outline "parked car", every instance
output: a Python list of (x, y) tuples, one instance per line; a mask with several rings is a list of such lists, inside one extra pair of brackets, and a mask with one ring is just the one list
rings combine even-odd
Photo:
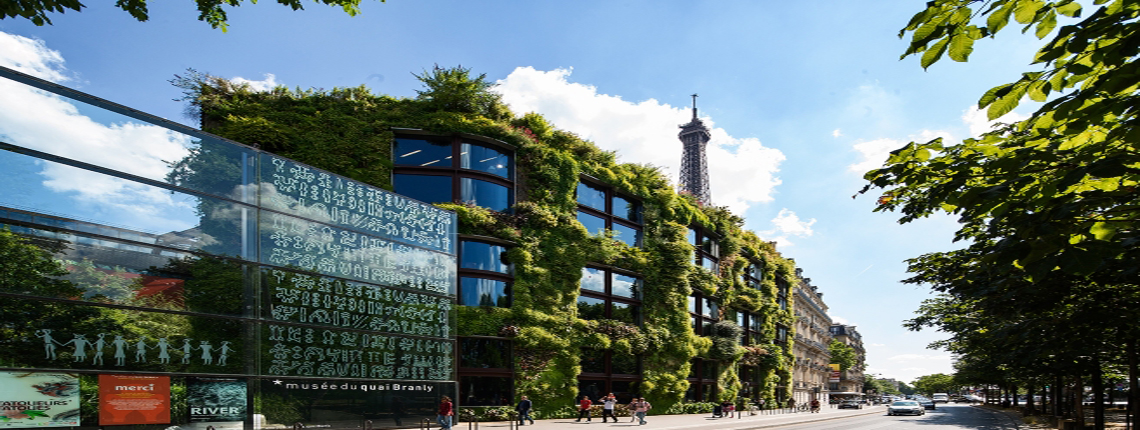
[(895, 415), (925, 415), (925, 410), (917, 401), (909, 400), (900, 400), (892, 403), (888, 408), (888, 415), (892, 416)]
[(861, 401), (857, 400), (843, 400), (838, 407), (840, 409), (862, 409), (862, 405)]

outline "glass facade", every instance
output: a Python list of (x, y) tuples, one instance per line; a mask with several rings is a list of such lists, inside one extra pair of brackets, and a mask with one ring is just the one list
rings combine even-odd
[(459, 305), (470, 306), (510, 307), (510, 296), (507, 282), (497, 280), (481, 278), (462, 277), (461, 281), (459, 301)]
[(401, 194), (426, 203), (432, 203), (451, 202), (453, 193), (452, 178), (448, 176), (418, 175), (409, 174), (394, 174), (393, 179), (394, 189), (400, 190)]
[(514, 203), (514, 170), (513, 153), (508, 148), (454, 136), (412, 135), (397, 135), (393, 147), (393, 187), (396, 192), (428, 203), (454, 202), (478, 206), (501, 212), (509, 212)]
[(577, 219), (587, 230), (592, 235), (602, 234), (607, 230), (611, 230), (613, 239), (632, 247), (642, 247), (642, 207), (640, 202), (617, 195), (609, 188), (585, 182), (579, 182), (576, 191), (576, 197), (579, 209), (577, 213)]
[(719, 274), (719, 245), (716, 238), (711, 234), (700, 228), (690, 227), (688, 231), (687, 237), (689, 244), (694, 247), (695, 264), (715, 274)]
[(641, 313), (640, 304), (642, 284), (642, 280), (634, 276), (617, 272), (612, 269), (605, 269), (593, 267), (583, 267), (580, 282), (581, 294), (578, 299), (579, 313), (580, 318), (591, 320), (602, 319), (610, 319), (634, 325), (639, 325), (641, 321)]
[[(128, 423), (155, 430), (193, 422), (223, 428), (250, 428), (256, 415), (262, 426), (353, 427), (367, 419), (374, 428), (393, 427), (431, 415), (440, 395), (456, 395), (454, 317), (457, 260), (455, 215), (392, 193), (162, 120), (0, 67), (3, 100), (32, 100), (65, 123), (51, 129), (37, 119), (0, 117), (0, 254), (29, 268), (8, 273), (1, 286), (0, 325), (8, 330), (0, 339), (0, 384), (29, 375), (76, 384), (91, 393), (114, 389), (123, 379), (148, 379), (167, 389), (164, 408), (177, 412), (119, 421), (113, 395), (100, 395), (91, 409), (76, 413), (80, 429)], [(396, 143), (408, 159), (427, 164), (435, 148), (431, 143)], [(186, 412), (210, 405), (242, 410), (231, 416), (202, 416)]]
[(511, 270), (510, 264), (506, 262), (505, 256), (507, 249), (505, 246), (469, 240), (462, 240), (460, 246), (460, 268), (487, 271), (505, 274), (510, 274)]

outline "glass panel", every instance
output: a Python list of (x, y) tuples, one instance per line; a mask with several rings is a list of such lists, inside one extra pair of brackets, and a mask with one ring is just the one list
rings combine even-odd
[(707, 384), (702, 384), (702, 400), (700, 401), (707, 402), (712, 402), (715, 398), (715, 384), (711, 384), (705, 383)]
[(581, 351), (581, 359), (582, 373), (605, 373), (605, 350), (587, 348), (583, 348)]
[(589, 267), (584, 267), (582, 270), (582, 276), (580, 282), (580, 287), (584, 290), (594, 291), (602, 293), (605, 293), (605, 287), (604, 280), (605, 273), (603, 270)]
[(248, 245), (255, 211), (253, 207), (214, 198), (177, 192), (7, 151), (0, 151), (0, 188), (0, 208), (33, 208), (37, 212), (25, 211), (33, 218), (32, 222), (45, 221), (49, 226), (160, 245), (183, 250), (204, 251), (219, 255), (254, 257)]
[(507, 248), (503, 246), (473, 241), (462, 241), (460, 253), (460, 267), (466, 269), (470, 269), (490, 271), (508, 274), (510, 273), (510, 265), (505, 262)]
[(611, 388), (610, 392), (614, 392), (616, 399), (618, 405), (627, 405), (632, 402), (633, 397), (639, 395), (637, 381), (622, 381), (616, 380), (611, 382)]
[[(58, 278), (61, 282), (42, 281), (32, 282), (0, 282), (0, 291), (37, 296), (173, 310), (193, 311), (238, 316), (242, 315), (244, 293), (242, 264), (228, 260), (172, 251), (164, 255), (157, 248), (141, 246), (71, 234), (59, 233), (19, 226), (7, 226), (12, 232), (27, 238), (27, 242), (44, 251), (43, 258), (50, 258), (67, 273)], [(31, 253), (32, 248), (20, 248), (11, 250), (21, 249)]]
[(450, 380), (454, 370), (453, 354), (455, 342), (444, 339), (423, 339), (329, 328), (262, 323), (260, 373), (266, 376), (305, 376), (327, 378), (379, 379), (400, 380)]
[(786, 298), (784, 297), (779, 297), (778, 300), (778, 304), (780, 309), (785, 311), (788, 307), (788, 303)]
[(590, 235), (595, 235), (602, 234), (606, 229), (606, 222), (603, 218), (580, 211), (577, 211), (577, 219), (586, 229)]
[(0, 336), (0, 361), (7, 367), (28, 368), (76, 369), (167, 372), (184, 373), (237, 374), (248, 373), (252, 365), (243, 359), (249, 354), (249, 335), (240, 320), (93, 306), (76, 302), (50, 302), (14, 296), (4, 298), (4, 312), (0, 313), (0, 327), (4, 327), (4, 336)]
[(448, 140), (442, 139), (405, 138), (396, 138), (393, 152), (394, 164), (399, 165), (442, 167), (452, 167), (452, 147)]
[(452, 176), (436, 176), (405, 174), (393, 174), (393, 186), (395, 193), (427, 203), (453, 202), (452, 186)]
[[(6, 96), (0, 101), (0, 140), (11, 144), (161, 182), (171, 182), (198, 191), (224, 197), (240, 198), (242, 186), (250, 183), (253, 171), (247, 156), (254, 150), (202, 135), (185, 133), (151, 122), (122, 114), (6, 80), (0, 92)], [(99, 182), (90, 182), (69, 176), (65, 173), (46, 168), (42, 171), (45, 181), (81, 194), (116, 191)]]
[(577, 187), (577, 202), (582, 205), (607, 213), (606, 206), (605, 191), (587, 184), (580, 182)]
[(460, 396), (459, 401), (462, 406), (511, 406), (513, 397), (512, 390), (512, 378), (505, 377), (461, 376), (460, 381)]
[(750, 330), (758, 332), (762, 330), (762, 320), (758, 316), (750, 314), (750, 319), (749, 317), (750, 325)]
[(461, 144), (461, 152), (460, 156), (461, 162), (460, 168), (476, 170), (493, 174), (508, 179), (512, 179), (511, 170), (511, 160), (508, 154), (489, 147), (471, 144), (465, 142)]
[(510, 188), (489, 182), (470, 178), (461, 178), (461, 201), (465, 203), (474, 205), (500, 212), (508, 212), (512, 202), (512, 192)]
[(719, 246), (717, 242), (713, 239), (709, 237), (705, 236), (702, 238), (702, 242), (701, 247), (703, 251), (710, 254), (715, 257), (719, 257)]
[(693, 228), (689, 228), (687, 234), (687, 239), (689, 244), (693, 246), (697, 246), (697, 233)]
[(579, 318), (587, 320), (596, 320), (605, 318), (605, 301), (600, 299), (584, 296), (579, 296), (577, 300), (578, 314)]
[(386, 286), (395, 286), (441, 294), (453, 294), (457, 259), (453, 256), (393, 242), (380, 238), (272, 212), (262, 211), (260, 226), (261, 259), (263, 263), (283, 267), (288, 267)]
[(582, 396), (586, 396), (596, 404), (597, 404), (600, 397), (609, 393), (605, 389), (606, 382), (603, 380), (592, 380), (580, 379), (578, 382), (578, 395), (575, 399), (575, 406)]
[(716, 380), (718, 372), (717, 371), (717, 365), (715, 361), (709, 360), (702, 360), (701, 373), (701, 378), (707, 380)]
[(450, 298), (400, 290), (328, 277), (298, 273), (274, 268), (262, 267), (262, 302), (269, 305), (262, 308), (262, 318), (288, 322), (340, 327), (419, 336), (448, 337), (452, 319), (452, 302)]
[(460, 367), (471, 368), (479, 368), (512, 369), (512, 365), (510, 352), (512, 347), (509, 341), (492, 339), (476, 338), (459, 338), (460, 352)]
[(611, 200), (613, 210), (612, 214), (636, 223), (641, 224), (642, 222), (642, 209), (640, 203), (614, 195)]
[(728, 311), (729, 319), (735, 319), (738, 326), (742, 327), (746, 327), (746, 313), (739, 311)]
[(625, 354), (616, 352), (612, 352), (612, 366), (611, 370), (612, 374), (618, 374), (637, 375), (640, 373), (639, 360), (639, 356), (632, 354)]
[(705, 269), (710, 271), (714, 273), (719, 273), (719, 269), (717, 261), (715, 259), (701, 255), (701, 266)]
[(684, 400), (687, 402), (698, 402), (698, 397), (697, 397), (699, 385), (695, 383), (690, 383), (690, 384), (684, 396)]
[(702, 310), (702, 315), (709, 318), (715, 319), (719, 319), (719, 314), (718, 303), (713, 299), (705, 297)]
[(612, 273), (612, 294), (615, 296), (637, 299), (641, 299), (642, 280), (638, 278), (616, 273)]
[(693, 296), (689, 296), (688, 299), (688, 310), (689, 312), (694, 314), (698, 313), (698, 303), (697, 298)]
[[(396, 241), (450, 253), (455, 251), (453, 237), (456, 228), (453, 214), (430, 205), (414, 201), (387, 191), (263, 152), (260, 159), (260, 204), (264, 207), (295, 216), (326, 223)], [(418, 180), (414, 177), (400, 177), (402, 187), (416, 192), (417, 186), (409, 186), (405, 182)], [(430, 189), (425, 192), (450, 192), (450, 182), (440, 185), (441, 190)], [(439, 177), (424, 177), (420, 181), (440, 181)], [(445, 194), (442, 201), (451, 202), (451, 194)]]
[(508, 307), (510, 306), (508, 287), (506, 282), (490, 279), (463, 277), (461, 280), (461, 294), (459, 300), (459, 305), (472, 306), (485, 306)]
[(639, 229), (623, 225), (617, 222), (613, 223), (614, 237), (615, 239), (620, 241), (631, 247), (640, 247), (641, 243), (641, 230)]
[[(434, 382), (416, 381), (414, 385), (404, 385), (415, 389), (391, 390), (396, 386), (385, 381), (362, 380), (339, 381), (334, 390), (325, 380), (274, 378), (260, 380), (260, 391), (254, 400), (259, 418), (264, 418), (260, 428), (291, 428), (298, 422), (302, 428), (360, 428), (363, 421), (372, 421), (374, 428), (413, 427), (424, 417), (434, 422), (441, 396), (447, 396), (456, 399), (456, 384), (452, 382)], [(222, 430), (228, 427), (217, 426)]]
[(634, 324), (636, 325), (640, 323), (640, 306), (617, 302), (611, 303), (612, 309), (612, 319), (630, 324)]

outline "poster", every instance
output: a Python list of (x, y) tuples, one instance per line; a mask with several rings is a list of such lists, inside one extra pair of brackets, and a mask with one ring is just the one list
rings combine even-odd
[(215, 422), (244, 421), (246, 416), (247, 394), (246, 380), (233, 378), (188, 378), (187, 397), (190, 422)]
[(80, 422), (80, 399), (79, 390), (80, 384), (77, 375), (61, 373), (9, 372), (0, 372), (0, 418), (0, 428), (63, 427), (78, 426)]
[(166, 376), (100, 374), (99, 379), (99, 425), (158, 424), (170, 424), (170, 378)]

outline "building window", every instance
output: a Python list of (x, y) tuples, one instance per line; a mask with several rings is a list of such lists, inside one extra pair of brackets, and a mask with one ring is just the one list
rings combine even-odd
[(689, 243), (694, 247), (694, 263), (698, 266), (710, 271), (715, 274), (719, 274), (719, 246), (717, 237), (710, 233), (698, 227), (690, 227), (687, 236)]
[(777, 292), (777, 302), (780, 310), (788, 310), (788, 300), (789, 286), (787, 282), (782, 278), (778, 278), (776, 281), (778, 289)]
[(459, 363), (458, 371), (460, 391), (458, 401), (464, 406), (499, 406), (510, 405), (513, 398), (513, 383), (512, 372), (514, 367), (511, 354), (512, 346), (509, 340), (493, 338), (471, 337), (459, 337), (458, 341)]
[(786, 343), (788, 338), (788, 328), (781, 326), (776, 326), (776, 334), (775, 339), (776, 343), (781, 345)]
[(400, 136), (395, 139), (393, 150), (393, 185), (395, 192), (429, 203), (452, 202), (470, 204), (501, 212), (508, 212), (514, 203), (514, 180), (512, 150), (502, 143), (480, 142), (466, 137), (412, 136)]
[(640, 307), (642, 280), (635, 276), (608, 269), (592, 267), (584, 267), (582, 271), (582, 276), (580, 282), (580, 295), (577, 302), (580, 318), (589, 320), (610, 319), (623, 322), (628, 324), (639, 325), (641, 320)]
[(743, 311), (735, 311), (735, 317), (736, 323), (742, 328), (741, 345), (755, 345), (761, 343), (761, 328), (763, 324), (763, 320), (756, 314)]
[(489, 237), (484, 241), (467, 238), (461, 238), (459, 246), (459, 278), (458, 305), (477, 306), (510, 307), (511, 298), (512, 269), (505, 257), (508, 246), (498, 243), (491, 243)]
[(713, 326), (720, 318), (719, 304), (714, 298), (706, 297), (699, 293), (696, 293), (688, 298), (689, 302), (688, 309), (692, 320), (692, 324), (694, 331), (697, 335), (706, 335), (711, 332)]
[(745, 268), (742, 279), (745, 286), (758, 290), (762, 289), (762, 283), (764, 275), (762, 267), (759, 263), (749, 261), (748, 265)]
[(697, 358), (691, 362), (690, 373), (687, 379), (689, 383), (689, 387), (685, 395), (685, 400), (691, 402), (706, 402), (715, 401), (716, 397), (716, 384), (718, 372), (717, 362), (714, 360), (705, 360)]
[(612, 231), (614, 239), (622, 242), (631, 247), (640, 247), (642, 240), (642, 207), (640, 203), (632, 199), (616, 195), (612, 189), (585, 182), (580, 182), (577, 187), (576, 196), (579, 207), (577, 219), (587, 230), (592, 235), (603, 234), (607, 229)]

